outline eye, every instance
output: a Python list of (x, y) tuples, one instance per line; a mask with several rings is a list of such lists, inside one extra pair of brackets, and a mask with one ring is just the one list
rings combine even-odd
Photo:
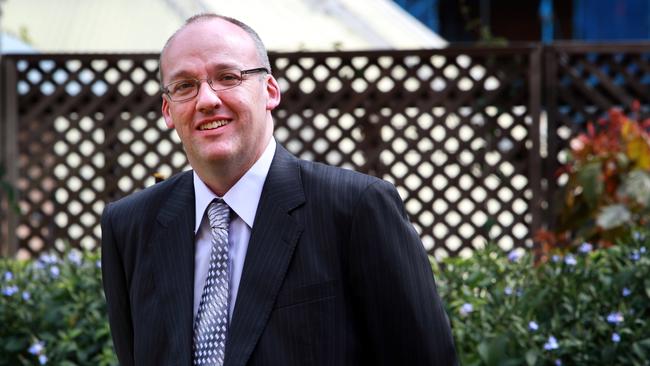
[(240, 73), (236, 70), (226, 70), (224, 71), (219, 73), (216, 78), (215, 81), (220, 84), (225, 85), (230, 85), (239, 83), (241, 79)]
[(182, 80), (175, 83), (171, 86), (170, 91), (172, 94), (179, 93), (185, 93), (192, 90), (195, 87), (196, 83), (194, 80)]

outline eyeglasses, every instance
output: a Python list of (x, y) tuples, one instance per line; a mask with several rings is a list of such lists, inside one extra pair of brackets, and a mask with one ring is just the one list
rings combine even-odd
[(186, 79), (173, 82), (163, 87), (162, 92), (168, 96), (174, 102), (182, 102), (187, 101), (197, 96), (202, 82), (206, 81), (212, 90), (216, 92), (222, 91), (237, 87), (242, 84), (245, 75), (259, 73), (263, 72), (267, 74), (271, 72), (267, 68), (262, 67), (247, 70), (231, 69), (225, 69), (218, 72), (212, 77), (204, 79)]

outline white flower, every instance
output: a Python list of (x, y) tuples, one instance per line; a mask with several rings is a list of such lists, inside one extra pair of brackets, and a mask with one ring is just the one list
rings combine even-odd
[(631, 214), (625, 205), (619, 204), (615, 204), (604, 207), (599, 213), (596, 219), (596, 222), (598, 226), (606, 230), (614, 228), (623, 225), (631, 220)]
[(623, 180), (623, 184), (620, 189), (620, 193), (636, 201), (640, 205), (647, 207), (650, 206), (650, 173), (637, 169), (630, 172)]

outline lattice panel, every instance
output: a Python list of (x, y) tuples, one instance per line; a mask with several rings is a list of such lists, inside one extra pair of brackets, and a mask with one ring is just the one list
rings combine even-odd
[(92, 248), (98, 245), (100, 236), (99, 221), (105, 203), (153, 183), (152, 172), (170, 174), (185, 168), (187, 164), (180, 148), (176, 134), (166, 128), (160, 116), (160, 95), (156, 77), (157, 61), (153, 56), (128, 59), (114, 57), (70, 56), (60, 57), (28, 57), (17, 60), (19, 107), (18, 145), (19, 152), (17, 189), (21, 192), (20, 208), (22, 212), (16, 232), (23, 256), (36, 253), (54, 244), (58, 247), (69, 245)]
[[(460, 254), (481, 246), (489, 236), (506, 249), (530, 245), (533, 197), (540, 194), (530, 176), (539, 158), (531, 130), (537, 128), (531, 115), (528, 74), (531, 47), (493, 50), (453, 49), (439, 51), (288, 54), (271, 54), (275, 73), (283, 93), (282, 102), (275, 114), (277, 140), (300, 157), (373, 174), (394, 182), (406, 203), (406, 208), (429, 251), (439, 257)], [(155, 55), (49, 55), (16, 57), (18, 102), (19, 187), (23, 214), (16, 232), (22, 253), (30, 256), (56, 243), (60, 245), (68, 239), (73, 246), (95, 247), (99, 242), (99, 219), (105, 203), (152, 184), (154, 171), (168, 176), (188, 167), (176, 134), (165, 126), (160, 116), (160, 97), (156, 80), (157, 64)]]
[(275, 73), (283, 89), (283, 103), (277, 114), (276, 137), (298, 156), (373, 174), (395, 183), (406, 203), (406, 207), (428, 250), (439, 257), (467, 252), (483, 245), (487, 237), (495, 239), (505, 249), (532, 244), (530, 237), (531, 214), (529, 210), (533, 192), (529, 183), (529, 172), (533, 143), (528, 131), (533, 127), (528, 106), (527, 57), (520, 54), (486, 54), (470, 55), (452, 51), (435, 54), (428, 52), (415, 52), (348, 54), (328, 54), (281, 56), (277, 58)]
[[(586, 129), (588, 122), (595, 122), (607, 116), (607, 111), (613, 107), (621, 108), (629, 113), (634, 100), (641, 103), (640, 119), (650, 118), (650, 43), (637, 45), (605, 45), (597, 46), (556, 45), (545, 49), (548, 69), (546, 96), (549, 104), (548, 117), (549, 142), (545, 176), (549, 177), (549, 193), (554, 194), (556, 185), (562, 185), (567, 177), (561, 176), (556, 181), (553, 177), (559, 166), (567, 161), (563, 152), (571, 138)], [(554, 196), (549, 196), (548, 201), (551, 208), (550, 212), (554, 212)]]

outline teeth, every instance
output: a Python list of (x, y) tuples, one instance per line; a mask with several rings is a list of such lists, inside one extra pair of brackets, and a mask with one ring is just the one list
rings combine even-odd
[(225, 120), (217, 120), (219, 121), (215, 121), (208, 123), (204, 124), (200, 126), (199, 127), (200, 130), (205, 130), (214, 129), (225, 125), (229, 123), (229, 121)]

